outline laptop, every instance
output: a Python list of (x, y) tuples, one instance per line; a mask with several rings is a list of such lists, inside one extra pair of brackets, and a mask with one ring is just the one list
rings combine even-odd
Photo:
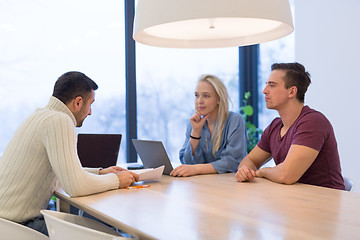
[(116, 165), (120, 146), (121, 139), (122, 135), (120, 134), (78, 134), (77, 150), (80, 161), (83, 167), (98, 168), (100, 167), (105, 168)]
[(161, 166), (164, 165), (165, 167), (163, 174), (168, 175), (169, 175), (173, 168), (169, 158), (163, 145), (161, 141), (140, 140), (136, 139), (132, 139), (133, 144), (143, 163), (145, 169), (146, 168), (156, 168)]

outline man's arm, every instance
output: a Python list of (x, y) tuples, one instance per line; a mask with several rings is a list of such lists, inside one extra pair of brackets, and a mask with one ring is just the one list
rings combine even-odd
[(291, 145), (288, 153), (284, 161), (276, 166), (269, 168), (263, 168), (256, 171), (256, 177), (264, 177), (270, 180), (278, 183), (291, 184), (297, 182), (300, 178), (311, 165), (314, 161), (318, 155), (319, 151), (316, 150), (309, 147), (304, 146), (300, 145)]
[(255, 146), (251, 152), (241, 161), (239, 165), (238, 170), (235, 176), (237, 180), (241, 182), (245, 181), (249, 181), (255, 178), (255, 171), (258, 169), (271, 158), (271, 154), (263, 150), (257, 146)]
[(62, 187), (71, 197), (82, 196), (114, 189), (126, 187), (138, 180), (138, 176), (127, 171), (122, 171), (119, 173), (113, 174), (113, 173), (101, 175), (92, 174), (84, 170), (81, 165), (76, 152), (76, 132), (71, 119), (63, 115), (59, 114), (48, 118), (44, 123), (42, 140), (52, 168)]

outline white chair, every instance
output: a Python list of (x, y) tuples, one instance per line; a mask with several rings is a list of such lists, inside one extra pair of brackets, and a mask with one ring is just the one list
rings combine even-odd
[(350, 178), (346, 177), (344, 177), (344, 183), (346, 192), (347, 191), (351, 191), (353, 188), (353, 182)]
[(101, 223), (91, 219), (77, 215), (54, 211), (46, 210), (41, 210), (41, 212), (44, 216), (49, 235), (51, 240), (76, 240), (80, 239), (93, 240), (110, 240), (125, 239), (114, 230)]
[(49, 240), (49, 238), (45, 235), (37, 231), (30, 228), (14, 222), (4, 219), (0, 218), (0, 232), (1, 234), (0, 239), (13, 240), (25, 240), (23, 239), (32, 240)]

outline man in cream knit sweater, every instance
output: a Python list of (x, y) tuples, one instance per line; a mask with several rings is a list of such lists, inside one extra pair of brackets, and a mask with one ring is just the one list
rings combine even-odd
[(82, 167), (77, 155), (77, 135), (74, 127), (80, 127), (87, 116), (91, 114), (91, 105), (94, 101), (94, 92), (98, 87), (95, 82), (82, 73), (78, 72), (69, 72), (62, 75), (55, 83), (53, 94), (47, 106), (37, 110), (21, 124), (8, 144), (0, 161), (0, 217), (25, 225), (47, 234), (45, 223), (39, 211), (46, 208), (58, 181), (63, 189), (72, 197), (86, 195), (119, 188), (126, 188), (138, 180), (138, 175), (116, 166), (104, 169), (91, 169)]

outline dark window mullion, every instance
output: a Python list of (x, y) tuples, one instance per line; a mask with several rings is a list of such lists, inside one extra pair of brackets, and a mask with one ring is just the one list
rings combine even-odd
[(259, 45), (253, 45), (249, 46), (239, 47), (239, 105), (243, 106), (244, 95), (246, 92), (250, 92), (251, 96), (248, 100), (248, 104), (252, 106), (254, 110), (253, 115), (248, 119), (252, 123), (257, 127), (258, 127), (258, 77), (259, 53)]
[(133, 25), (135, 9), (135, 1), (127, 0), (124, 1), (125, 29), (125, 61), (126, 83), (126, 148), (126, 162), (137, 162), (137, 154), (131, 140), (137, 138), (137, 121), (136, 80), (135, 42), (132, 37), (133, 31)]

